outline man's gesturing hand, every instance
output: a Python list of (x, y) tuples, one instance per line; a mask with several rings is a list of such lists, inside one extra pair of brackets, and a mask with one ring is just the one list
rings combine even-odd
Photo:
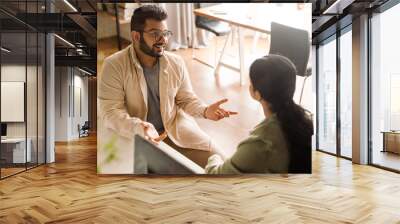
[(146, 139), (156, 144), (163, 140), (167, 137), (167, 132), (165, 132), (160, 135), (158, 133), (154, 127), (151, 123), (142, 121), (141, 123), (141, 127), (142, 125), (144, 131), (144, 135), (145, 139)]
[(220, 107), (220, 105), (228, 101), (228, 99), (224, 99), (222, 100), (216, 102), (216, 103), (209, 105), (206, 109), (204, 113), (204, 117), (211, 120), (217, 121), (223, 118), (228, 117), (231, 115), (235, 115), (239, 113), (236, 112), (225, 110), (224, 109)]

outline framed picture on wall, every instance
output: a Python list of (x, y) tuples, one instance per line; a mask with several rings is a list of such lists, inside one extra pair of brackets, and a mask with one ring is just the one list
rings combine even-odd
[(1, 84), (1, 122), (24, 122), (24, 117), (25, 87), (25, 82), (21, 82), (17, 81), (13, 82), (8, 82), (2, 81)]

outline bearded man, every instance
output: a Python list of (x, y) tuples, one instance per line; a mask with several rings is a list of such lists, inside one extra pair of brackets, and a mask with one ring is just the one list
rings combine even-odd
[[(99, 79), (98, 99), (102, 129), (109, 130), (121, 137), (128, 139), (133, 139), (136, 133), (155, 143), (163, 141), (202, 167), (206, 166), (208, 157), (215, 153), (219, 154), (225, 157), (224, 153), (211, 142), (210, 137), (199, 128), (193, 117), (203, 118), (216, 121), (238, 113), (225, 110), (219, 106), (227, 101), (227, 98), (207, 106), (193, 92), (188, 71), (182, 58), (165, 50), (168, 40), (172, 36), (172, 32), (168, 30), (166, 21), (167, 13), (163, 8), (153, 5), (144, 5), (134, 11), (131, 23), (131, 30), (132, 44), (126, 48), (105, 59), (102, 72)], [(126, 160), (120, 156), (120, 163), (125, 163), (131, 159), (130, 153)], [(115, 164), (117, 170), (128, 165)]]

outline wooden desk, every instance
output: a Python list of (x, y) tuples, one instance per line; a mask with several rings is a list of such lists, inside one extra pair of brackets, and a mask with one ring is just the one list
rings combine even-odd
[[(201, 16), (229, 23), (233, 29), (237, 31), (238, 37), (240, 68), (225, 64), (221, 61), (222, 55), (215, 69), (216, 73), (220, 65), (224, 66), (240, 72), (240, 84), (243, 85), (243, 78), (245, 74), (244, 59), (244, 49), (243, 51), (244, 38), (243, 29), (248, 29), (267, 34), (270, 34), (271, 22), (275, 22), (292, 27), (307, 30), (310, 34), (311, 28), (311, 4), (308, 3), (300, 5), (296, 3), (226, 3), (215, 5), (194, 10), (194, 15)], [(221, 54), (223, 55), (225, 48), (225, 46)]]
[(400, 154), (400, 131), (394, 131), (396, 132), (391, 131), (387, 131), (385, 132), (381, 132), (383, 135), (383, 148), (382, 152), (390, 152), (398, 154)]

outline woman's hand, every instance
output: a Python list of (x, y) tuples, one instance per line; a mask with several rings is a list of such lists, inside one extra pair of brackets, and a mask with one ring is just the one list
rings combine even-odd
[(225, 99), (218, 101), (215, 103), (210, 105), (205, 109), (204, 113), (204, 117), (211, 120), (217, 121), (223, 118), (228, 117), (231, 115), (235, 115), (239, 113), (231, 111), (229, 111), (224, 109), (220, 107), (220, 105), (227, 102), (228, 100), (229, 99)]

